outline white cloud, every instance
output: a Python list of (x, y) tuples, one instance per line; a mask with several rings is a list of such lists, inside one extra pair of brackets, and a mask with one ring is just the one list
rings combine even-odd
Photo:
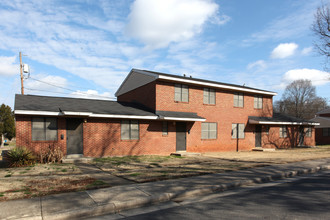
[(256, 69), (254, 70), (260, 71), (264, 70), (267, 66), (266, 62), (263, 60), (258, 60), (258, 61), (251, 63), (250, 62), (247, 66), (247, 69), (251, 70), (252, 69)]
[(307, 55), (311, 53), (313, 49), (312, 47), (307, 47), (305, 48), (301, 51), (302, 55)]
[(276, 59), (283, 59), (291, 56), (294, 55), (295, 52), (298, 47), (298, 45), (294, 43), (282, 43), (284, 44), (280, 44), (275, 48), (274, 49), (271, 54), (271, 58)]
[(20, 64), (16, 63), (16, 56), (8, 57), (4, 56), (0, 56), (0, 75), (3, 75), (7, 76), (17, 74), (18, 76), (19, 72), (19, 65)]
[(217, 14), (219, 7), (216, 3), (210, 1), (202, 0), (136, 0), (131, 7), (131, 12), (129, 16), (129, 23), (127, 27), (128, 34), (139, 39), (150, 49), (161, 48), (168, 46), (172, 42), (177, 42), (184, 41), (191, 38), (202, 31), (203, 25), (209, 20), (213, 21), (214, 23), (223, 24), (230, 20), (228, 16), (217, 17)]
[(303, 69), (295, 69), (287, 71), (284, 75), (282, 79), (282, 81), (289, 83), (295, 80), (302, 79), (307, 79), (312, 81), (313, 85), (323, 85), (327, 83), (329, 83), (330, 77), (330, 73), (314, 69), (309, 69), (305, 68)]
[(95, 99), (111, 100), (114, 99), (109, 92), (99, 93), (99, 92), (95, 90), (91, 90), (83, 91), (78, 90), (72, 93), (71, 94), (72, 97), (80, 98)]

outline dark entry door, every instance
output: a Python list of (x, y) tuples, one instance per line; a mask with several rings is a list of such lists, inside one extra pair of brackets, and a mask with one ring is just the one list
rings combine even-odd
[(261, 133), (262, 129), (261, 125), (256, 125), (255, 128), (255, 147), (261, 147)]
[(81, 119), (68, 119), (66, 120), (67, 136), (67, 154), (83, 154), (83, 124)]
[(176, 151), (186, 151), (186, 123), (184, 122), (176, 122)]

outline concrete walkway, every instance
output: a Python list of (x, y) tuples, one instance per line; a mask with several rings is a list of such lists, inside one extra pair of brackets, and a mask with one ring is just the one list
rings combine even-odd
[(300, 162), (277, 165), (224, 173), (185, 178), (155, 182), (117, 186), (109, 188), (68, 193), (53, 195), (37, 198), (9, 201), (0, 203), (0, 219), (76, 219), (110, 213), (116, 213), (122, 210), (145, 206), (150, 204), (171, 201), (181, 201), (187, 198), (229, 189), (255, 183), (269, 182), (278, 179), (290, 177), (298, 175), (318, 172), (320, 170), (330, 169), (330, 158), (326, 159), (314, 160)]

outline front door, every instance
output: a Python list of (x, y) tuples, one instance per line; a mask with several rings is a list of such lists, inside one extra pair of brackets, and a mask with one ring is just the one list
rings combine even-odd
[(261, 147), (261, 132), (262, 130), (261, 127), (262, 129), (261, 125), (255, 125), (255, 147)]
[(186, 123), (184, 122), (176, 122), (176, 151), (186, 151)]
[(67, 154), (83, 154), (83, 123), (81, 119), (66, 119), (67, 137)]

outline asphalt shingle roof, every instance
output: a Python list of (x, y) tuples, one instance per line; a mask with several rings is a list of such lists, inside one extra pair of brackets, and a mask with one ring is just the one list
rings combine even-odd
[(121, 102), (104, 100), (84, 99), (78, 98), (54, 97), (44, 96), (26, 95), (22, 95), (16, 94), (15, 99), (15, 105), (14, 109), (17, 110), (43, 111), (58, 112), (62, 111), (83, 112), (91, 112), (95, 114), (102, 114), (125, 115), (150, 116), (157, 116), (152, 112), (147, 110), (142, 107), (132, 103)]
[(286, 115), (279, 113), (275, 113), (274, 112), (273, 117), (265, 117), (249, 116), (248, 118), (252, 120), (258, 121), (273, 122), (280, 122), (297, 123), (312, 123), (312, 121), (298, 118)]

